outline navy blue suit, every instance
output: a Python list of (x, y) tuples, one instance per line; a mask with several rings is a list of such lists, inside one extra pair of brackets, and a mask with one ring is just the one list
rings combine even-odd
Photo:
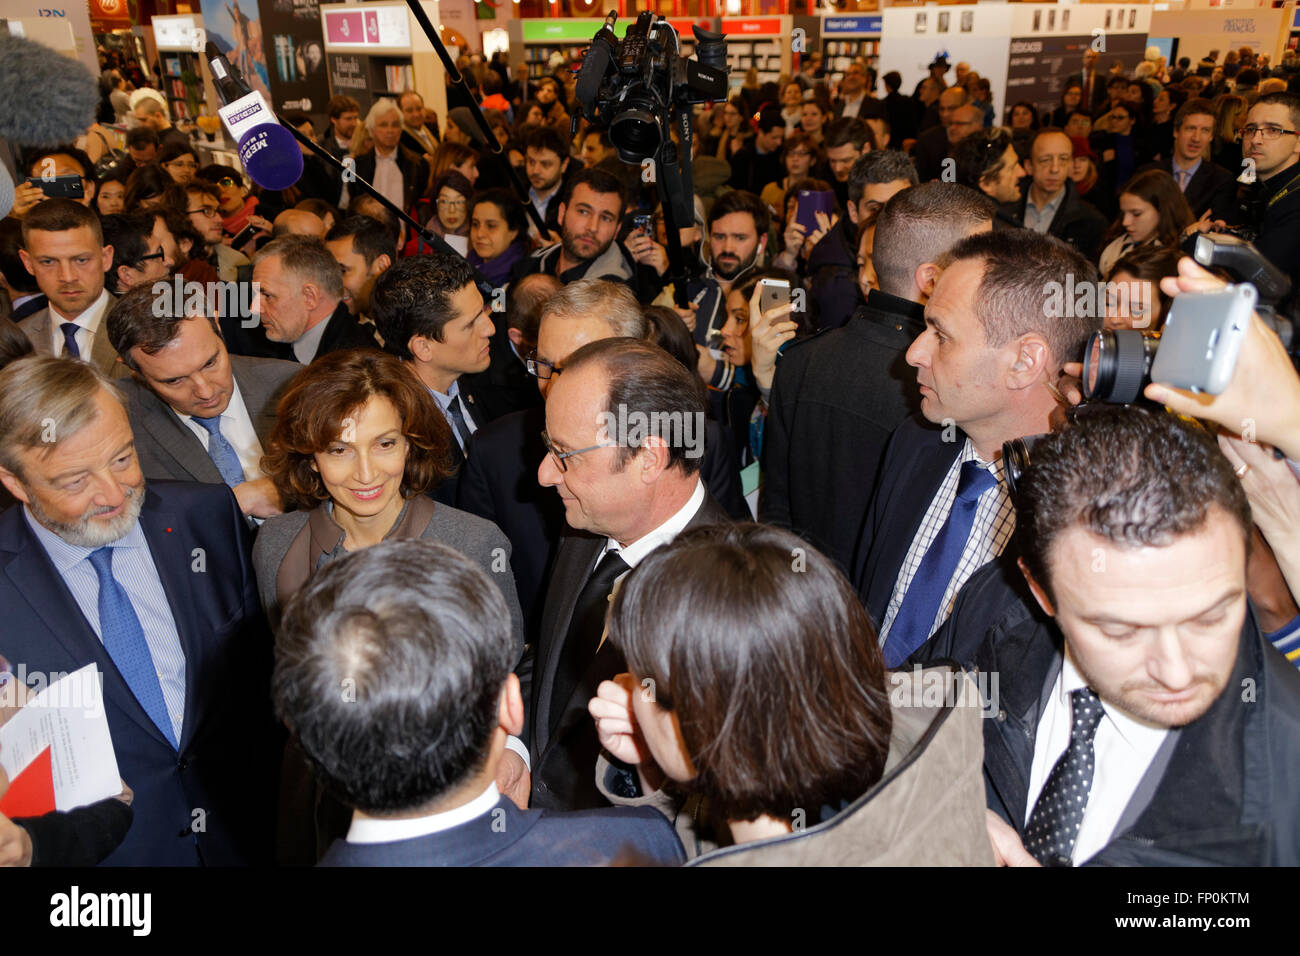
[(139, 519), (178, 630), (185, 661), (185, 705), (179, 751), (164, 737), (133, 695), (17, 506), (0, 513), (0, 652), (17, 672), (71, 672), (94, 662), (103, 676), (105, 706), (120, 774), (134, 792), (134, 821), (121, 846), (103, 861), (107, 865), (245, 865), (271, 862), (274, 801), (274, 757), (280, 737), (269, 706), (270, 637), (265, 629), (251, 561), (251, 536), (233, 495), (225, 485), (167, 481), (149, 482)]
[(318, 865), (326, 867), (361, 866), (596, 866), (612, 864), (678, 866), (686, 860), (676, 833), (663, 815), (651, 808), (611, 808), (566, 813), (543, 810), (520, 810), (509, 798), (502, 796), (492, 811), (464, 824), (426, 836), (381, 844), (351, 844), (340, 840), (331, 845)]

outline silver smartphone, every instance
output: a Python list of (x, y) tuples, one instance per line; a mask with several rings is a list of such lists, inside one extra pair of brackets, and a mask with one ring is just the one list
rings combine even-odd
[(1231, 381), (1238, 355), (1257, 301), (1257, 293), (1253, 285), (1241, 283), (1214, 292), (1186, 293), (1176, 296), (1162, 331), (1158, 350), (1151, 368), (1151, 381), (1213, 395), (1222, 393)]
[[(766, 314), (779, 307), (788, 306), (790, 302), (791, 292), (788, 280), (773, 278), (764, 278), (759, 280), (760, 295), (759, 304), (760, 314)], [(789, 318), (788, 313), (784, 318)]]

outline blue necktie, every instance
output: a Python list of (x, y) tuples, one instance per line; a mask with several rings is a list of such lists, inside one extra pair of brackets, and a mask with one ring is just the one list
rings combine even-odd
[(220, 416), (206, 419), (196, 417), (192, 420), (209, 433), (208, 453), (216, 466), (224, 482), (232, 488), (247, 481), (237, 453), (220, 431)]
[(453, 425), (459, 443), (463, 452), (467, 448), (471, 434), (463, 411), (460, 406), (460, 398), (459, 394), (453, 396), (448, 406), (448, 412), (453, 421)]
[(165, 702), (153, 659), (138, 617), (124, 588), (115, 578), (112, 571), (113, 547), (104, 547), (87, 556), (96, 573), (99, 582), (98, 605), (102, 641), (106, 650), (137, 700), (153, 722), (175, 748), (178, 742)]
[(944, 594), (956, 571), (972, 528), (980, 496), (997, 485), (997, 478), (977, 461), (973, 459), (962, 464), (954, 502), (947, 520), (931, 544), (914, 575), (892, 624), (883, 650), (887, 667), (896, 667), (927, 640)]
[(80, 329), (77, 324), (70, 322), (66, 322), (61, 324), (60, 328), (64, 337), (65, 345), (64, 354), (77, 359), (81, 358), (80, 351), (76, 339), (76, 332)]

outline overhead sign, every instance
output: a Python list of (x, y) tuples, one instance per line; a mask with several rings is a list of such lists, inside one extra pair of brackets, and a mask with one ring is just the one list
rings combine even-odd
[(775, 36), (783, 34), (780, 17), (768, 17), (764, 18), (723, 18), (721, 22), (723, 35), (760, 36)]
[(866, 16), (862, 17), (825, 17), (822, 22), (822, 35), (842, 35), (846, 34), (861, 35), (878, 35), (882, 34), (883, 16)]
[(411, 46), (410, 24), (406, 6), (377, 6), (373, 9), (350, 8), (332, 11), (328, 4), (320, 7), (326, 43), (329, 47), (359, 47), (376, 50), (409, 50)]
[(173, 51), (181, 50), (197, 52), (203, 50), (203, 43), (196, 42), (198, 29), (194, 16), (154, 16), (151, 22), (157, 49)]

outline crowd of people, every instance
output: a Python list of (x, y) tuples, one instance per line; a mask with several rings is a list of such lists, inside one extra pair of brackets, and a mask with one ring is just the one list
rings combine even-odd
[[(1300, 60), (1271, 64), (1245, 49), (1169, 67), (1154, 49), (1137, 65), (1085, 53), (1053, 109), (1013, 102), (999, 125), (986, 77), (939, 57), (910, 96), (863, 60), (832, 76), (815, 53), (775, 85), (750, 76), (727, 102), (698, 108), (690, 151), (695, 219), (680, 224), (602, 129), (579, 120), (572, 71), (540, 76), (467, 57), (464, 73), (488, 130), (455, 90), (444, 120), (413, 90), (369, 106), (334, 96), (322, 130), (304, 113), (286, 118), (341, 165), (304, 150), (304, 174), (293, 187), (272, 192), (202, 155), (145, 87), (127, 96), (121, 71), (105, 71), (104, 112), (137, 120), (122, 153), (83, 141), (26, 153), (0, 253), (0, 723), (25, 703), (24, 675), (99, 668), (123, 793), (79, 809), (0, 821), (0, 865), (57, 865), (1300, 864), (1300, 605), (1300, 378), (1284, 343), (1253, 315), (1228, 389), (1213, 397), (1152, 383), (1138, 405), (1081, 404), (1079, 361), (1102, 329), (1158, 332), (1177, 301), (1243, 278), (1201, 267), (1183, 250), (1193, 235), (1233, 233), (1300, 282)], [(50, 175), (80, 177), (81, 198), (47, 196)], [(1002, 448), (1020, 438), (1033, 448), (1014, 476)], [(670, 267), (668, 222), (693, 269)], [(1077, 307), (1060, 289), (1104, 289)]]

